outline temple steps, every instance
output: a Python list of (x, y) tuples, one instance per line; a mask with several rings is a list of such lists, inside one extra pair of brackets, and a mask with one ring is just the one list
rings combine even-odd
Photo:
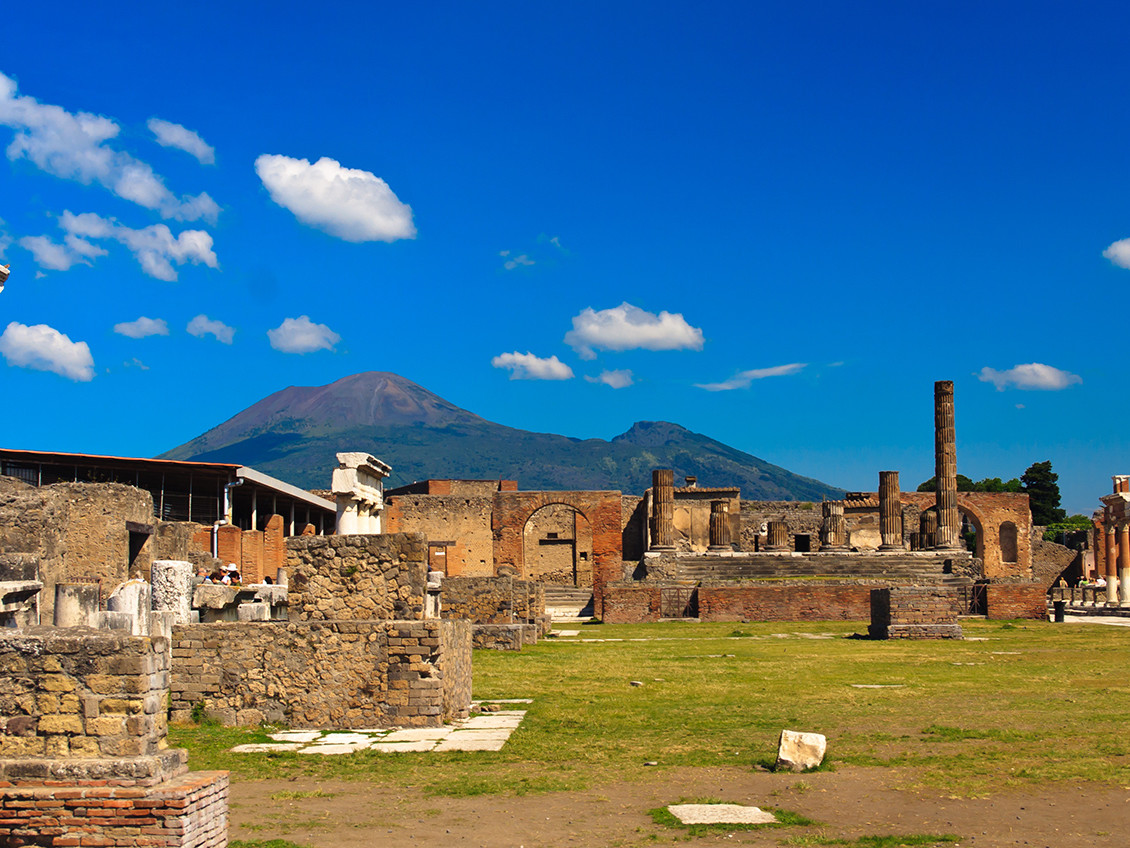
[(582, 620), (590, 618), (594, 615), (593, 594), (591, 588), (581, 588), (544, 584), (546, 612), (556, 621)]

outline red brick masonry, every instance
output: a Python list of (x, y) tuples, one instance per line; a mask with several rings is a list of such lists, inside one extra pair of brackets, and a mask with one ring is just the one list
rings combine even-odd
[(229, 781), (227, 772), (189, 772), (153, 786), (110, 785), (118, 781), (32, 781), (0, 782), (0, 847), (9, 848), (23, 846), (156, 846), (172, 848), (225, 848), (228, 844), (227, 809)]
[(1040, 583), (990, 583), (985, 585), (987, 618), (997, 620), (1022, 619), (1034, 619), (1047, 620), (1047, 611), (1046, 588)]

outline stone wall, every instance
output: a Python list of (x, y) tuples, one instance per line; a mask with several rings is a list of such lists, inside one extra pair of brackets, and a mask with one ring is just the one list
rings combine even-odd
[(52, 620), (56, 582), (94, 582), (100, 584), (102, 597), (106, 597), (133, 573), (148, 579), (155, 546), (150, 536), (135, 535), (134, 542), (145, 542), (131, 553), (131, 535), (126, 522), (149, 527), (154, 522), (152, 496), (146, 491), (115, 483), (64, 483), (35, 487), (9, 477), (0, 477), (0, 553), (25, 553), (39, 555), (40, 580), (45, 584), (39, 602), (41, 622), (48, 623)]
[(171, 715), (175, 721), (189, 718), (194, 707), (201, 703), (208, 714), (229, 725), (256, 725), (262, 722), (283, 722), (297, 728), (353, 728), (399, 726), (437, 726), (468, 714), (471, 688), (471, 626), (463, 621), (373, 621), (347, 620), (275, 623), (221, 623), (174, 627)]
[[(431, 547), (430, 570), (442, 570), (448, 576), (490, 576), (494, 574), (493, 547), (491, 528), (491, 515), (493, 507), (493, 492), (472, 491), (453, 494), (386, 494), (382, 520), (385, 533), (424, 533)], [(476, 481), (430, 481), (434, 483), (459, 483)], [(497, 480), (492, 483), (497, 488)]]
[[(1063, 571), (1075, 561), (1078, 552), (1055, 542), (1043, 540), (1044, 527), (1032, 527), (1030, 542), (1032, 554), (1032, 579), (1047, 588), (1053, 585)], [(1097, 573), (1105, 574), (1105, 570)], [(1103, 553), (1105, 563), (1105, 549)]]
[[(957, 497), (958, 510), (970, 520), (978, 531), (978, 549), (974, 555), (982, 560), (984, 577), (989, 579), (1014, 578), (1033, 580), (1031, 539), (1032, 526), (1028, 495), (1008, 493), (958, 492)], [(935, 505), (935, 493), (902, 492), (900, 498), (904, 505), (913, 505), (923, 511)], [(1002, 537), (1015, 535), (1015, 560), (1010, 561), (1005, 551), (1012, 545), (1002, 545)]]
[(1047, 596), (1046, 587), (1040, 583), (989, 583), (985, 585), (987, 618), (999, 620), (1020, 619), (1030, 619), (1047, 620)]
[(427, 540), (422, 533), (392, 533), (381, 535), (318, 536), (289, 537), (286, 542), (289, 577), (289, 614), (292, 621), (389, 620), (415, 620), (424, 618), (427, 575)]
[(623, 561), (639, 561), (643, 556), (646, 550), (647, 528), (648, 518), (645, 498), (636, 496), (622, 495), (622, 507), (621, 511), (622, 533), (621, 547)]
[(740, 544), (742, 523), (741, 512), (742, 504), (738, 490), (691, 486), (675, 487), (672, 517), (675, 545), (680, 550), (703, 552), (708, 549), (710, 539), (711, 501), (720, 499), (728, 501), (728, 514), (729, 533), (732, 544)]
[(957, 622), (960, 606), (957, 590), (946, 587), (907, 586), (879, 588), (871, 590), (869, 635), (874, 639), (927, 639), (962, 638), (961, 628)]
[[(462, 619), (481, 624), (515, 624), (515, 589), (513, 577), (495, 577), (449, 578), (443, 580), (441, 588), (441, 616), (445, 619)], [(519, 581), (523, 584), (522, 607), (528, 607), (528, 600), (524, 581)]]
[(771, 520), (785, 520), (788, 526), (790, 539), (790, 549), (796, 550), (796, 538), (798, 534), (809, 535), (812, 550), (819, 550), (819, 534), (822, 518), (821, 505), (808, 502), (782, 501), (742, 501), (740, 512), (740, 536), (734, 535), (734, 542), (740, 542), (740, 549), (746, 551), (756, 551), (758, 537), (763, 548), (765, 541), (765, 532), (762, 528)]

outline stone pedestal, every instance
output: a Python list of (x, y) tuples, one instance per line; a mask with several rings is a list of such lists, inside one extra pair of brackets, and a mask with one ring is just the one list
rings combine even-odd
[(92, 626), (93, 616), (99, 611), (99, 585), (91, 583), (56, 583), (55, 588), (55, 595), (53, 624), (58, 627)]
[(186, 624), (190, 623), (191, 609), (193, 566), (190, 562), (167, 560), (155, 560), (151, 566), (152, 609), (174, 612), (176, 624)]
[(879, 551), (895, 551), (904, 549), (902, 517), (899, 480), (899, 471), (880, 471), (879, 476), (879, 512), (881, 543)]
[(673, 504), (674, 500), (673, 469), (655, 469), (653, 473), (652, 494), (652, 539), (651, 550), (669, 550), (674, 548)]
[(937, 381), (935, 385), (935, 476), (937, 499), (938, 527), (936, 533), (936, 548), (943, 550), (958, 550), (962, 548), (960, 537), (960, 522), (957, 501), (954, 389), (952, 381)]
[(768, 524), (766, 551), (790, 551), (788, 524), (783, 520), (770, 520)]
[(712, 500), (711, 507), (709, 533), (709, 549), (714, 551), (731, 550), (731, 544), (729, 522), (729, 503), (725, 500)]
[(133, 635), (147, 636), (150, 632), (150, 616), (152, 609), (152, 595), (150, 583), (140, 580), (131, 580), (120, 585), (107, 600), (107, 611), (127, 613), (134, 617), (132, 632)]

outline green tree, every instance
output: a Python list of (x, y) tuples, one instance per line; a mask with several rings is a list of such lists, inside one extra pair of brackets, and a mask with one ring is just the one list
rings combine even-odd
[[(975, 482), (963, 474), (956, 474), (957, 491), (962, 492), (966, 492), (977, 491)], [(932, 477), (918, 486), (917, 492), (930, 492), (935, 491), (936, 481), (936, 477)]]
[(1053, 472), (1051, 460), (1031, 464), (1021, 479), (1025, 491), (1028, 495), (1034, 524), (1044, 526), (1066, 521), (1066, 512), (1059, 507), (1060, 501), (1060, 493), (1058, 483), (1058, 475)]

